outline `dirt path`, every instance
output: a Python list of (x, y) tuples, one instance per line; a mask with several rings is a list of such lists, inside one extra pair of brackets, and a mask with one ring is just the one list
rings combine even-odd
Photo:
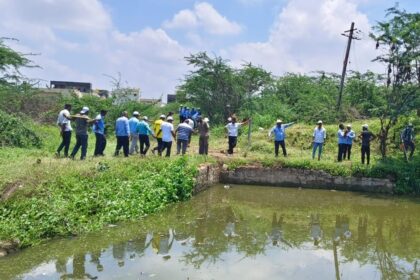
[(0, 197), (0, 200), (6, 200), (18, 189), (23, 187), (23, 185), (19, 182), (13, 182), (15, 183), (11, 183), (7, 184), (2, 193)]

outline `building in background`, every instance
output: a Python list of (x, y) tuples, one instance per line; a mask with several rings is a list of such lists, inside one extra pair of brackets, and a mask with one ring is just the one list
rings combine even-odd
[(92, 90), (92, 84), (90, 83), (81, 82), (61, 81), (51, 81), (50, 84), (50, 88), (53, 89), (63, 89), (76, 90), (82, 93), (90, 93)]
[(167, 97), (167, 101), (168, 105), (169, 103), (173, 103), (176, 102), (176, 94), (168, 94)]

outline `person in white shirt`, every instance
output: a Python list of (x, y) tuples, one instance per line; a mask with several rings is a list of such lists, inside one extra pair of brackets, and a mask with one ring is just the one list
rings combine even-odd
[(247, 124), (250, 121), (248, 120), (247, 120), (241, 123), (237, 123), (236, 117), (232, 117), (230, 122), (225, 126), (225, 129), (227, 133), (228, 139), (228, 154), (231, 155), (233, 154), (233, 150), (236, 146), (237, 144), (237, 140), (239, 128), (243, 125)]
[(64, 109), (60, 111), (57, 120), (57, 125), (59, 126), (60, 130), (60, 134), (62, 138), (62, 141), (58, 148), (55, 154), (59, 157), (62, 150), (64, 147), (64, 156), (68, 158), (68, 153), (70, 145), (72, 132), (70, 112), (72, 107), (70, 104), (64, 104)]
[(166, 149), (166, 157), (170, 157), (172, 144), (172, 138), (176, 137), (174, 130), (173, 121), (173, 117), (169, 116), (166, 121), (161, 124), (161, 127), (158, 133), (162, 132), (162, 154), (165, 149)]
[(312, 158), (315, 159), (316, 150), (318, 149), (318, 160), (320, 160), (322, 152), (322, 148), (326, 138), (326, 131), (324, 127), (323, 128), (323, 123), (320, 119), (317, 124), (318, 124), (316, 128), (314, 129), (313, 138), (313, 145)]

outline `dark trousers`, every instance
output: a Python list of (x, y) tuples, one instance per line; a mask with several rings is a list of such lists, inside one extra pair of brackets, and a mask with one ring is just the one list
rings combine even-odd
[(157, 138), (157, 146), (152, 150), (154, 151), (158, 151), (158, 155), (161, 155), (162, 154), (162, 150), (163, 144), (162, 138)]
[(146, 155), (147, 152), (150, 146), (150, 142), (149, 137), (148, 135), (144, 135), (140, 134), (139, 136), (140, 146), (140, 151), (141, 155)]
[(81, 155), (80, 159), (83, 160), (86, 158), (88, 143), (88, 135), (77, 135), (76, 133), (76, 143), (71, 154), (71, 157), (74, 158), (78, 151), (81, 146)]
[(182, 155), (185, 155), (189, 141), (188, 140), (184, 140), (178, 139), (177, 142), (177, 154), (179, 154), (182, 150)]
[(166, 148), (166, 155), (164, 156), (169, 157), (170, 157), (172, 144), (172, 141), (168, 142), (162, 141), (162, 148), (161, 153), (163, 153)]
[(127, 157), (128, 157), (129, 153), (129, 136), (117, 136), (117, 144), (115, 152), (116, 157), (118, 154), (119, 156), (120, 149), (123, 148), (124, 156)]
[(236, 147), (237, 143), (237, 137), (235, 136), (229, 136), (228, 139), (228, 154), (233, 154), (233, 149)]
[(346, 156), (348, 160), (350, 160), (352, 145), (353, 144), (345, 144), (345, 147), (343, 155), (343, 159), (346, 159)]
[(207, 155), (208, 153), (208, 144), (209, 136), (200, 136), (199, 139), (199, 154), (202, 155)]
[(410, 153), (409, 157), (412, 158), (415, 150), (415, 145), (413, 141), (404, 141), (404, 146), (406, 157), (407, 155), (407, 153), (410, 149)]
[(95, 147), (94, 156), (102, 156), (104, 155), (104, 151), (106, 147), (107, 142), (105, 136), (105, 135), (99, 133), (95, 133), (96, 140)]
[(287, 156), (287, 154), (285, 146), (285, 141), (283, 140), (281, 141), (276, 141), (274, 142), (275, 146), (275, 155), (277, 158), (279, 150), (279, 146), (281, 146), (282, 150), (284, 156)]
[(346, 148), (346, 144), (338, 144), (338, 159), (337, 157), (338, 162), (341, 162), (343, 158), (344, 152)]
[(362, 145), (361, 150), (361, 161), (363, 165), (365, 162), (365, 156), (367, 161), (368, 166), (370, 162), (370, 146), (366, 146)]
[(58, 152), (59, 154), (64, 147), (64, 156), (67, 158), (70, 145), (71, 139), (71, 131), (64, 131), (61, 136), (62, 137), (62, 141), (57, 150), (57, 154)]

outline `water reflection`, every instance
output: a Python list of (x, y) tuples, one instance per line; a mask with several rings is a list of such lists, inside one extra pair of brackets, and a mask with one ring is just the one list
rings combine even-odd
[[(193, 201), (180, 205), (139, 222), (107, 230), (101, 234), (48, 244), (44, 254), (38, 253), (35, 247), (5, 259), (0, 259), (0, 279), (9, 279), (15, 277), (41, 279), (47, 278), (76, 279), (111, 279), (116, 277), (123, 279), (140, 279), (159, 275), (159, 279), (199, 278), (234, 279), (239, 275), (234, 272), (249, 269), (248, 259), (255, 263), (255, 270), (260, 271), (261, 276), (245, 275), (244, 279), (277, 279), (278, 273), (296, 269), (284, 264), (291, 259), (296, 259), (295, 263), (303, 262), (305, 269), (310, 269), (312, 263), (316, 270), (324, 271), (326, 279), (349, 279), (362, 277), (370, 279), (419, 279), (420, 241), (420, 220), (410, 218), (410, 213), (419, 213), (420, 203), (401, 201), (397, 204), (389, 203), (390, 200), (350, 196), (344, 193), (310, 192), (310, 200), (302, 197), (302, 192), (287, 189), (269, 190), (277, 195), (249, 189), (234, 188), (228, 191), (215, 189), (196, 197)], [(291, 274), (296, 279), (306, 279), (301, 267)], [(47, 267), (51, 270), (36, 278), (38, 270), (47, 271)], [(223, 267), (224, 274), (219, 274), (217, 267)], [(47, 265), (53, 260), (53, 269)], [(271, 267), (272, 275), (268, 272), (267, 267)], [(335, 204), (327, 201), (338, 201)]]

